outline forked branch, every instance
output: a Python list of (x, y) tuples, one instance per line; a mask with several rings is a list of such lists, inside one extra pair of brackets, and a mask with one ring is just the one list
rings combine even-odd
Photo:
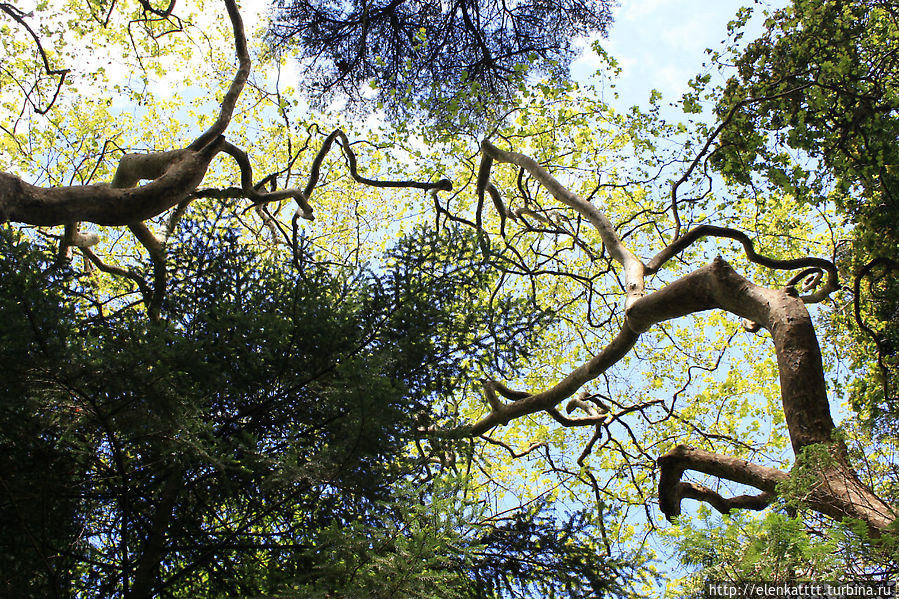
[[(644, 295), (644, 265), (622, 242), (609, 218), (594, 205), (567, 189), (542, 166), (530, 157), (516, 152), (501, 150), (485, 139), (481, 145), (483, 156), (477, 181), (480, 205), (482, 203), (483, 193), (487, 188), (490, 172), (493, 162), (513, 164), (523, 169), (548, 190), (556, 199), (574, 210), (585, 218), (595, 227), (610, 255), (623, 269), (625, 276), (626, 306), (629, 306)], [(498, 210), (503, 210), (498, 204)]]
[[(657, 460), (660, 471), (658, 491), (660, 509), (669, 521), (681, 514), (681, 500), (685, 498), (695, 499), (709, 503), (721, 513), (728, 513), (733, 509), (763, 509), (774, 499), (776, 484), (789, 479), (789, 474), (779, 470), (754, 464), (740, 459), (682, 445), (678, 445)], [(706, 487), (692, 483), (681, 482), (682, 475), (688, 469), (760, 489), (761, 494), (725, 498), (716, 492)]]

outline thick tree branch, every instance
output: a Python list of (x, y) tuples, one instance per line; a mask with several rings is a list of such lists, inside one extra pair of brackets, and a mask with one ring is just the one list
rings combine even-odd
[(551, 408), (546, 411), (555, 421), (565, 427), (594, 426), (605, 423), (609, 419), (609, 414), (591, 414), (590, 416), (576, 417), (570, 417), (563, 414), (556, 408)]
[(74, 223), (65, 226), (63, 235), (61, 239), (57, 252), (57, 258), (52, 268), (59, 268), (71, 261), (72, 253), (71, 248), (88, 248), (99, 243), (99, 236), (94, 233), (87, 233), (87, 234), (80, 232), (80, 223)]
[[(802, 456), (805, 448), (815, 445), (831, 448), (833, 465), (817, 473), (819, 481), (806, 502), (818, 511), (836, 518), (851, 517), (863, 520), (874, 530), (882, 530), (896, 517), (889, 507), (861, 483), (849, 465), (844, 445), (834, 439), (835, 428), (830, 412), (820, 351), (812, 323), (804, 304), (793, 287), (775, 290), (758, 287), (738, 274), (721, 258), (634, 302), (626, 314), (627, 323), (613, 342), (589, 362), (581, 366), (552, 388), (524, 398), (522, 392), (511, 392), (497, 383), (484, 384), (492, 411), (472, 427), (473, 434), (481, 434), (493, 426), (505, 424), (511, 419), (545, 410), (565, 425), (577, 425), (577, 421), (562, 416), (555, 407), (589, 380), (616, 363), (633, 347), (640, 333), (663, 321), (711, 309), (721, 309), (757, 323), (770, 332), (777, 357), (783, 408), (793, 448), (797, 456)], [(788, 474), (728, 457), (680, 447), (660, 460), (663, 476), (659, 486), (663, 512), (670, 517), (679, 513), (679, 498), (690, 496), (715, 502), (720, 507), (756, 506), (769, 500), (767, 496), (726, 500), (698, 487), (680, 486), (680, 476), (687, 468), (756, 487), (768, 494), (774, 493), (776, 483), (788, 479)], [(497, 391), (512, 402), (500, 403)]]
[(770, 505), (775, 498), (772, 494), (764, 492), (754, 495), (745, 494), (728, 498), (722, 496), (712, 489), (694, 483), (680, 482), (678, 486), (681, 497), (685, 499), (694, 499), (708, 503), (722, 514), (728, 514), (735, 509), (748, 509), (756, 511), (760, 511)]
[[(222, 102), (217, 121), (185, 149), (147, 154), (126, 154), (120, 161), (111, 186), (105, 185), (68, 186), (45, 189), (31, 185), (12, 175), (0, 172), (0, 221), (14, 221), (41, 226), (67, 225), (80, 221), (112, 226), (126, 225), (156, 216), (185, 200), (196, 188), (203, 179), (211, 161), (223, 148), (224, 140), (221, 136), (229, 125), (234, 108), (248, 76), (250, 63), (243, 26), (235, 0), (224, 0), (233, 27), (239, 68)], [(151, 180), (146, 185), (135, 187), (140, 180)]]
[(100, 225), (119, 226), (153, 217), (176, 205), (194, 191), (205, 174), (209, 164), (220, 148), (221, 142), (214, 142), (199, 152), (177, 151), (174, 159), (163, 175), (140, 187), (122, 189), (105, 185), (92, 185), (50, 188), (42, 188), (26, 183), (19, 178), (5, 173), (0, 173), (0, 221), (13, 221), (40, 226), (52, 226), (69, 224), (80, 221), (92, 222)]
[(491, 402), (491, 412), (482, 418), (471, 427), (470, 435), (481, 435), (495, 426), (504, 425), (513, 419), (553, 408), (572, 395), (586, 383), (594, 379), (616, 363), (632, 349), (639, 335), (625, 325), (611, 343), (589, 361), (576, 369), (555, 386), (545, 391), (530, 395), (521, 391), (503, 395), (510, 399), (515, 399), (511, 403)]
[[(777, 485), (791, 479), (791, 474), (776, 469), (753, 464), (743, 460), (682, 445), (678, 445), (657, 460), (660, 470), (658, 493), (660, 509), (669, 521), (681, 513), (681, 500), (687, 498), (707, 502), (723, 514), (733, 509), (763, 509), (772, 502), (777, 492)], [(852, 518), (864, 521), (875, 535), (890, 525), (896, 517), (894, 512), (869, 489), (860, 482), (846, 460), (842, 444), (834, 442), (830, 444), (832, 456), (830, 463), (814, 465), (814, 480), (803, 496), (793, 499), (835, 519)], [(743, 495), (726, 499), (716, 492), (701, 485), (681, 482), (682, 475), (688, 469), (754, 487), (763, 492), (758, 495)], [(800, 461), (794, 469), (803, 472), (804, 464)]]
[[(659, 502), (661, 510), (669, 521), (681, 513), (680, 503), (682, 498), (690, 498), (708, 502), (723, 513), (728, 513), (732, 508), (749, 507), (753, 509), (763, 509), (773, 498), (777, 483), (785, 481), (789, 478), (789, 474), (776, 469), (757, 465), (740, 459), (685, 446), (678, 445), (657, 460), (660, 469), (659, 488)], [(704, 487), (681, 482), (681, 478), (685, 470), (693, 470), (724, 479), (752, 486), (762, 491), (763, 495), (751, 496), (743, 496), (727, 499)]]

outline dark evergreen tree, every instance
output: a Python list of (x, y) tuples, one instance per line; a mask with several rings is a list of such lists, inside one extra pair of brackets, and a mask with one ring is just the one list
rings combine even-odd
[(528, 1), (511, 3), (488, 0), (442, 2), (438, 0), (386, 0), (339, 3), (325, 1), (279, 0), (269, 36), (280, 51), (295, 50), (304, 67), (304, 85), (310, 95), (326, 101), (336, 97), (347, 98), (352, 106), (371, 106), (376, 100), (393, 118), (406, 118), (412, 110), (424, 108), (429, 115), (446, 124), (468, 117), (473, 124), (487, 115), (501, 115), (524, 79), (532, 70), (567, 79), (567, 67), (575, 53), (574, 39), (592, 33), (605, 33), (612, 22), (611, 1), (603, 0)]
[[(450, 585), (428, 597), (459, 596), (473, 585), (470, 556), (481, 535), (463, 520), (468, 508), (432, 482), (415, 490), (422, 464), (408, 449), (424, 420), (446, 416), (452, 398), (487, 363), (509, 370), (527, 356), (528, 339), (547, 316), (525, 297), (493, 297), (490, 291), (496, 269), (479, 251), (474, 234), (455, 231), (447, 237), (420, 232), (399, 242), (378, 268), (355, 270), (324, 265), (308, 254), (292, 260), (257, 253), (222, 221), (206, 220), (185, 225), (170, 264), (172, 275), (161, 321), (153, 323), (141, 312), (110, 297), (105, 304), (85, 301), (88, 281), (71, 269), (53, 270), (33, 243), (4, 231), (0, 315), (0, 348), (12, 368), (0, 387), (3, 450), (0, 505), (6, 523), (1, 536), (4, 596), (154, 597), (313, 596), (323, 589), (339, 596), (416, 596), (426, 578), (408, 576), (417, 567)], [(464, 449), (432, 441), (433, 450), (462, 455)], [(375, 568), (377, 584), (358, 573)]]

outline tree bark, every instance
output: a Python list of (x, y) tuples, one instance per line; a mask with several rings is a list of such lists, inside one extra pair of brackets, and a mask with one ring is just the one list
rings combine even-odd
[(159, 569), (165, 555), (165, 542), (172, 519), (176, 502), (183, 485), (182, 473), (178, 470), (172, 470), (165, 477), (158, 502), (143, 544), (142, 551), (135, 573), (132, 586), (128, 594), (128, 599), (149, 599), (155, 596), (155, 590), (159, 582)]
[(137, 178), (155, 179), (142, 186), (122, 189), (101, 184), (93, 185), (46, 188), (37, 187), (7, 173), (0, 173), (0, 222), (12, 221), (41, 226), (63, 225), (81, 221), (92, 222), (100, 225), (119, 226), (145, 220), (161, 213), (176, 205), (193, 192), (202, 180), (211, 161), (221, 148), (223, 138), (218, 138), (199, 151), (183, 150), (165, 153), (170, 160), (167, 170), (157, 178), (151, 177), (152, 173), (138, 173)]
[[(815, 473), (811, 486), (799, 500), (819, 512), (837, 519), (852, 518), (864, 521), (874, 533), (885, 529), (896, 518), (893, 510), (861, 482), (849, 462), (846, 447), (835, 435), (836, 430), (830, 413), (821, 354), (811, 317), (795, 288), (769, 289), (758, 286), (741, 276), (720, 257), (712, 263), (700, 268), (655, 292), (635, 300), (626, 312), (626, 323), (614, 340), (592, 359), (547, 390), (532, 394), (511, 390), (490, 380), (484, 384), (492, 411), (466, 431), (470, 434), (482, 434), (491, 428), (528, 414), (552, 410), (581, 387), (615, 364), (635, 346), (640, 334), (660, 322), (712, 309), (722, 309), (758, 324), (770, 332), (777, 357), (783, 409), (796, 459), (795, 472), (807, 472), (805, 450), (813, 446), (822, 446), (829, 456)], [(659, 487), (660, 507), (668, 519), (680, 514), (680, 499), (691, 498), (705, 501), (723, 511), (739, 508), (761, 509), (772, 500), (778, 485), (790, 479), (789, 473), (752, 464), (730, 457), (679, 446), (658, 459), (661, 472)], [(758, 488), (762, 494), (728, 499), (707, 488), (680, 480), (685, 470), (694, 470)], [(502, 404), (496, 393), (512, 401)]]
[[(713, 264), (679, 280), (635, 305), (629, 314), (639, 328), (682, 314), (685, 308), (691, 312), (718, 307), (758, 323), (771, 333), (777, 358), (784, 414), (796, 458), (793, 474), (808, 474), (807, 465), (817, 469), (812, 476), (811, 485), (799, 500), (819, 512), (837, 519), (854, 518), (864, 522), (875, 532), (885, 529), (896, 518), (893, 510), (862, 483), (849, 463), (846, 447), (835, 435), (836, 430), (830, 413), (820, 349), (811, 319), (803, 302), (794, 288), (774, 290), (756, 286), (738, 274), (722, 260), (718, 259)], [(680, 512), (680, 498), (691, 496), (726, 508), (759, 506), (774, 492), (777, 484), (786, 481), (788, 474), (773, 469), (752, 465), (733, 458), (678, 446), (659, 459), (661, 473), (659, 485), (660, 507), (669, 519)], [(687, 468), (756, 487), (765, 494), (753, 498), (725, 500), (722, 504), (704, 488), (693, 488), (679, 480)], [(816, 445), (826, 448), (828, 456), (814, 464), (806, 464), (806, 449)]]

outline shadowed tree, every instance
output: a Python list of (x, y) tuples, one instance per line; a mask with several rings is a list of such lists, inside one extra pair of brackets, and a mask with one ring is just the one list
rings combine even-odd
[(303, 86), (322, 103), (340, 97), (355, 106), (370, 106), (377, 102), (395, 119), (403, 119), (412, 111), (421, 110), (446, 126), (464, 117), (469, 126), (484, 126), (484, 116), (498, 116), (509, 108), (516, 92), (530, 73), (566, 78), (568, 65), (575, 54), (576, 38), (594, 33), (605, 34), (612, 20), (610, 0), (575, 0), (506, 2), (495, 0), (385, 0), (338, 3), (319, 0), (310, 1), (278, 0), (270, 35), (277, 48), (294, 51), (305, 68)]

